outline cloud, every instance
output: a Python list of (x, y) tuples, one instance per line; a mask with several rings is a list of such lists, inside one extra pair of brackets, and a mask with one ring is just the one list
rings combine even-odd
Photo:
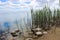
[(53, 8), (57, 8), (55, 9), (59, 8), (59, 0), (56, 0), (52, 3), (50, 3), (50, 7)]
[(20, 0), (8, 0), (14, 4), (20, 4)]
[(42, 3), (47, 3), (47, 0), (36, 0), (37, 2)]
[[(4, 2), (0, 1), (0, 6), (3, 6), (9, 8), (15, 8), (26, 7), (30, 7), (34, 8), (39, 7), (41, 8), (42, 7), (47, 3), (48, 3), (48, 5), (52, 7), (53, 5), (56, 5), (57, 7), (58, 3), (59, 0), (8, 0), (10, 1), (6, 1)], [(52, 6), (51, 5), (52, 3)]]

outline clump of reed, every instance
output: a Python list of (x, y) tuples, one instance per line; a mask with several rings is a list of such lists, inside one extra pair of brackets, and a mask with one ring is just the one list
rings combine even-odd
[(52, 10), (48, 7), (49, 8), (45, 7), (43, 9), (39, 10), (35, 10), (35, 12), (32, 8), (31, 10), (32, 20), (32, 27), (38, 27), (38, 26), (44, 30), (48, 30), (51, 29), (52, 25), (56, 25), (56, 27), (59, 23), (60, 25), (60, 10), (58, 9), (56, 10), (55, 8), (54, 11), (50, 11)]

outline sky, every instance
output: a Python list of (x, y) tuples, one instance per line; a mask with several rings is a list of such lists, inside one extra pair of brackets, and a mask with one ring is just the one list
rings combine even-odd
[(60, 8), (59, 5), (59, 0), (0, 0), (0, 22), (9, 21), (13, 21), (17, 18), (20, 19), (18, 18), (22, 18), (26, 17), (27, 13), (29, 13), (29, 19), (31, 17), (30, 14), (30, 10), (31, 8), (36, 9), (41, 9), (46, 5), (47, 5), (52, 9), (56, 8)]

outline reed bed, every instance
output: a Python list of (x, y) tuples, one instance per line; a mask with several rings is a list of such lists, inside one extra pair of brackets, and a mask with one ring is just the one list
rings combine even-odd
[(58, 9), (54, 9), (54, 11), (53, 11), (48, 7), (44, 7), (43, 9), (39, 10), (35, 10), (35, 12), (32, 8), (31, 10), (32, 20), (32, 28), (36, 26), (37, 28), (39, 24), (39, 27), (43, 29), (43, 30), (47, 30), (51, 29), (51, 28), (54, 24), (56, 26), (60, 25), (60, 20), (59, 22), (60, 18), (60, 10)]

